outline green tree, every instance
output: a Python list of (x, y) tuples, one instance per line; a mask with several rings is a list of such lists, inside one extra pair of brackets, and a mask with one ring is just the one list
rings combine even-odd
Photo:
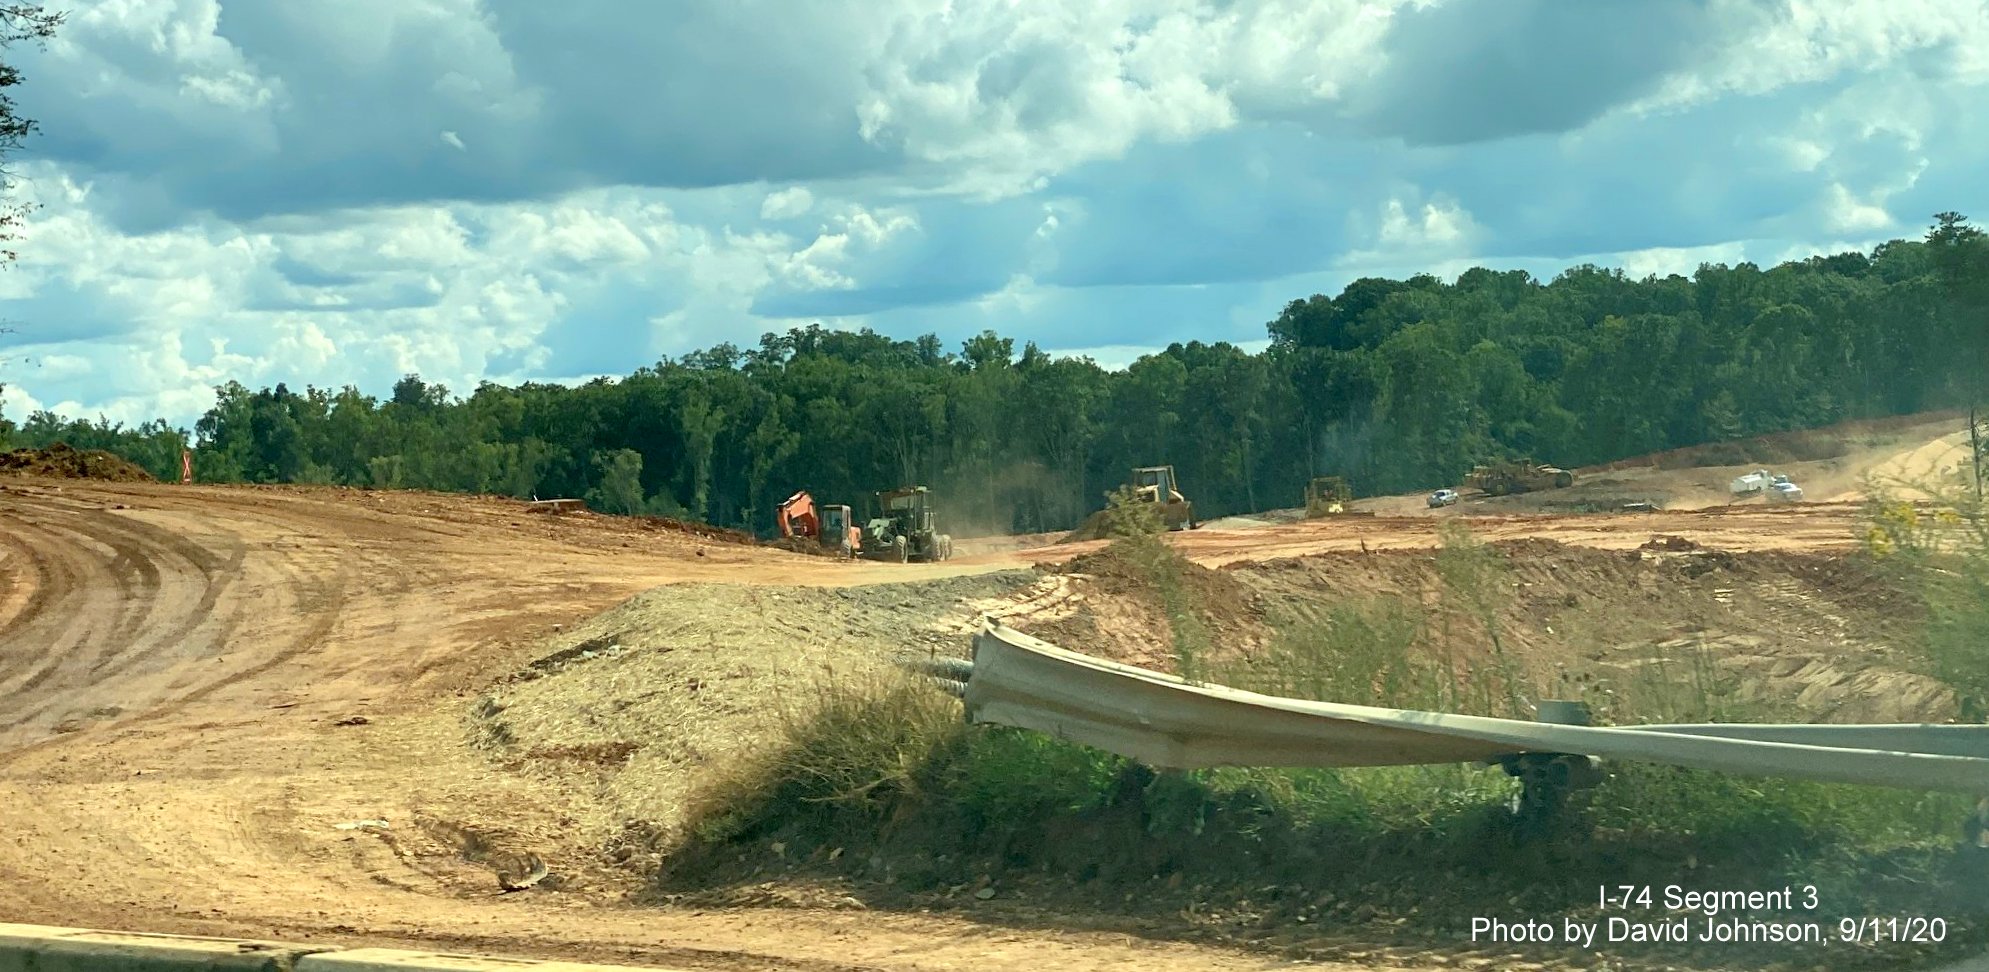
[[(38, 122), (20, 115), (8, 90), (22, 83), (25, 78), (10, 57), (0, 60), (0, 192), (10, 192), (13, 187), (12, 173), (4, 164), (23, 146), (26, 138), (39, 128)], [(29, 2), (0, 2), (0, 50), (7, 50), (23, 42), (41, 44), (53, 36), (66, 17), (66, 13), (47, 10), (42, 4)], [(11, 264), (19, 257), (13, 246), (23, 222), (33, 209), (29, 204), (15, 202), (0, 206), (0, 260)]]
[(600, 472), (600, 485), (586, 496), (590, 506), (606, 512), (631, 516), (644, 510), (645, 502), (641, 481), (643, 460), (641, 454), (631, 449), (618, 449), (595, 457), (594, 461)]
[[(581, 386), (481, 384), (466, 400), (413, 374), (403, 377), (380, 402), (355, 389), (222, 386), (193, 431), (203, 480), (319, 481), (557, 496), (602, 496), (620, 510), (647, 509), (765, 530), (764, 510), (788, 490), (805, 487), (827, 502), (860, 503), (870, 492), (915, 481), (936, 486), (952, 523), (1051, 531), (1076, 525), (1136, 465), (1173, 463), (1203, 518), (1296, 501), (1309, 475), (1341, 474), (1362, 493), (1428, 488), (1493, 455), (1518, 453), (1568, 466), (1825, 422), (1974, 404), (1989, 373), (1989, 244), (1959, 216), (1944, 213), (1925, 237), (1771, 266), (1705, 264), (1690, 276), (1632, 278), (1617, 269), (1578, 265), (1543, 283), (1522, 272), (1472, 267), (1449, 285), (1431, 276), (1357, 279), (1339, 294), (1289, 302), (1268, 324), (1270, 348), (1254, 355), (1226, 342), (1173, 344), (1116, 372), (983, 331), (948, 355), (930, 334), (910, 340), (812, 325), (765, 336), (750, 350), (724, 345)], [(132, 427), (36, 414), (6, 433), (12, 442), (70, 441), (118, 451), (170, 476), (184, 432), (156, 422)]]

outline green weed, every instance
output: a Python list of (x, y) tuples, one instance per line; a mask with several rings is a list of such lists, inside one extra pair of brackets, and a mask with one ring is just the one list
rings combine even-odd
[[(880, 905), (927, 906), (975, 883), (1028, 887), (1031, 900), (1164, 917), (1159, 928), (1204, 929), (1209, 914), (1247, 913), (1296, 942), (1326, 930), (1361, 941), (1456, 944), (1456, 930), (1486, 912), (1535, 918), (1595, 917), (1595, 888), (1625, 883), (1709, 889), (1817, 885), (1824, 900), (1813, 920), (1884, 913), (1937, 915), (1949, 920), (1948, 950), (1984, 942), (1984, 867), (1954, 849), (1968, 801), (1957, 796), (1746, 777), (1632, 763), (1610, 763), (1607, 779), (1570, 807), (1576, 823), (1554, 841), (1514, 842), (1506, 808), (1517, 784), (1497, 770), (1463, 765), (1345, 769), (1225, 769), (1164, 773), (1039, 733), (963, 725), (957, 702), (913, 678), (825, 686), (810, 708), (784, 718), (779, 742), (720, 786), (667, 858), (660, 889), (701, 893), (765, 880), (766, 846), (788, 847), (787, 866)], [(1201, 674), (1240, 688), (1295, 697), (1420, 709), (1518, 714), (1532, 678), (1504, 651), (1500, 609), (1512, 583), (1502, 554), (1461, 532), (1448, 534), (1437, 561), (1438, 598), (1426, 604), (1394, 597), (1330, 605), (1315, 621), (1287, 623), (1263, 653)], [(1707, 649), (1689, 646), (1657, 658), (1590, 698), (1604, 722), (1785, 719), (1774, 703), (1744, 699)], [(1926, 958), (1929, 949), (1904, 945), (1801, 956), (1822, 967), (1886, 967)], [(1167, 577), (1173, 552), (1135, 523), (1116, 540)], [(1204, 634), (1183, 623), (1175, 632), (1186, 663)], [(1177, 573), (1169, 620), (1194, 617)], [(1718, 961), (1788, 959), (1725, 948)], [(1645, 957), (1677, 963), (1680, 954), (1652, 946)], [(1893, 545), (1896, 564), (1920, 556)]]

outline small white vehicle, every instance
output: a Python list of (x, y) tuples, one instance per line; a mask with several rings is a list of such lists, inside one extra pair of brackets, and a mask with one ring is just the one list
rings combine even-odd
[(1758, 470), (1733, 479), (1730, 485), (1730, 492), (1735, 495), (1742, 496), (1758, 494), (1770, 487), (1777, 478), (1786, 479), (1786, 477), (1773, 477), (1767, 470)]
[(1785, 476), (1775, 476), (1767, 491), (1771, 502), (1783, 502), (1787, 503), (1800, 502), (1804, 497), (1804, 493), (1801, 487), (1791, 481)]
[(1460, 498), (1456, 489), (1444, 488), (1435, 491), (1428, 496), (1427, 503), (1428, 507), (1433, 509), (1456, 504)]

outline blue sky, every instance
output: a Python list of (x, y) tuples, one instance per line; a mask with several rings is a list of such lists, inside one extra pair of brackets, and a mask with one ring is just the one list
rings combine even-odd
[(1575, 262), (1619, 265), (1636, 274), (1689, 271), (1703, 260), (1768, 262), (1921, 234), (1937, 210), (1989, 216), (1989, 0), (952, 0), (562, 0), (345, 0), (69, 0), (70, 20), (46, 51), (14, 51), (28, 77), (16, 100), (44, 129), (14, 162), (15, 195), (39, 205), (0, 284), (4, 409), (191, 422), (220, 382), (356, 385), (378, 395), (409, 370), (465, 391), (479, 381), (561, 380), (626, 372), (665, 356), (815, 321), (958, 341), (985, 328), (1115, 366), (1176, 339), (1259, 343), (1281, 304), (1367, 276), (1519, 267), (1546, 278)]

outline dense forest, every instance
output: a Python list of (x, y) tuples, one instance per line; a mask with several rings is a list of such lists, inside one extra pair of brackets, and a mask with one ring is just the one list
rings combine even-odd
[(1292, 301), (1269, 325), (1271, 346), (1254, 355), (1229, 344), (1178, 343), (1116, 372), (984, 332), (951, 353), (932, 335), (912, 340), (811, 327), (764, 335), (755, 348), (723, 345), (584, 386), (482, 384), (465, 398), (411, 374), (382, 402), (357, 390), (224, 387), (190, 434), (159, 421), (132, 428), (39, 413), (0, 429), (11, 444), (107, 448), (176, 479), (180, 446), (191, 437), (203, 481), (292, 482), (584, 497), (601, 510), (663, 514), (767, 531), (773, 505), (796, 488), (858, 506), (871, 491), (914, 482), (934, 486), (955, 534), (1071, 527), (1136, 465), (1172, 463), (1203, 516), (1295, 505), (1309, 475), (1343, 474), (1365, 495), (1452, 485), (1477, 460), (1519, 454), (1570, 467), (1710, 441), (1978, 402), (1989, 371), (1989, 240), (1961, 216), (1942, 213), (1925, 237), (1773, 267), (1702, 265), (1694, 275), (1639, 278), (1592, 266), (1576, 266), (1544, 284), (1519, 271), (1468, 270), (1449, 285), (1432, 276), (1354, 280), (1340, 295)]

